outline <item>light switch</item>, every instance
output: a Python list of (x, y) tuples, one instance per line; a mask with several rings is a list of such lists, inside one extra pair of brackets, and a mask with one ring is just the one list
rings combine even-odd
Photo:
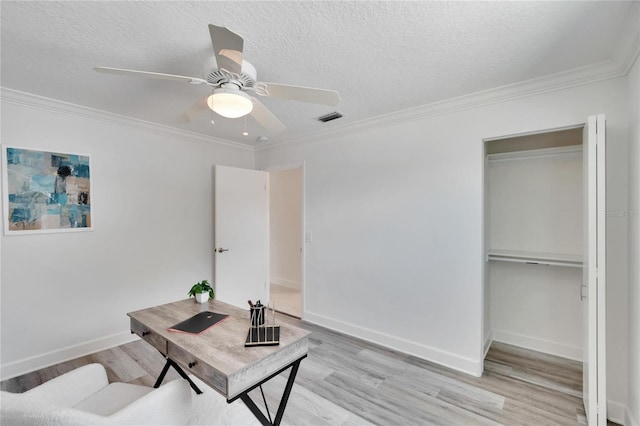
[(312, 232), (310, 231), (306, 231), (305, 234), (305, 242), (307, 243), (311, 243), (312, 241)]

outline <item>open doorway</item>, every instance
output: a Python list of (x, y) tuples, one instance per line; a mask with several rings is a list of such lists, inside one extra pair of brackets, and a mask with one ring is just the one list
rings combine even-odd
[(292, 168), (270, 171), (269, 199), (270, 257), (270, 297), (271, 303), (277, 311), (296, 317), (302, 318), (302, 267), (303, 191), (303, 169), (301, 165)]

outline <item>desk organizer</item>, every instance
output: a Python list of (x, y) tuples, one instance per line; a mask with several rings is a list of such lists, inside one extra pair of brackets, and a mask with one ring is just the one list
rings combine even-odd
[(270, 323), (266, 324), (266, 315), (268, 311), (265, 306), (259, 305), (252, 305), (250, 309), (250, 326), (245, 343), (245, 347), (260, 346), (270, 346), (279, 345), (280, 341), (280, 326), (275, 324), (275, 309), (271, 308), (271, 319)]

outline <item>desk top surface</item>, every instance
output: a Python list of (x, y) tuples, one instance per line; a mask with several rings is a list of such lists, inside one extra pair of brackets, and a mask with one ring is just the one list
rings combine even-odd
[[(195, 303), (194, 299), (186, 299), (180, 301), (127, 313), (130, 317), (138, 321), (168, 341), (192, 354), (207, 364), (213, 366), (219, 371), (228, 376), (235, 374), (266, 359), (278, 357), (278, 353), (285, 353), (289, 347), (305, 342), (310, 332), (290, 325), (278, 323), (280, 327), (280, 346), (244, 347), (249, 327), (249, 309), (245, 310), (214, 299), (206, 303)], [(200, 334), (194, 334), (171, 331), (167, 329), (178, 323), (187, 319), (200, 312), (207, 311), (230, 315), (227, 319), (216, 324)]]

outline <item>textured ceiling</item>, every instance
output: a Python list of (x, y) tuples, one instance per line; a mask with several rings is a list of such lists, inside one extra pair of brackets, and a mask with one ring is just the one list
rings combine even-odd
[(95, 73), (93, 66), (105, 66), (201, 77), (204, 65), (213, 55), (207, 24), (225, 26), (244, 36), (245, 59), (256, 67), (259, 80), (339, 90), (342, 100), (337, 108), (346, 117), (323, 125), (314, 118), (334, 110), (328, 107), (283, 100), (260, 98), (287, 127), (285, 132), (268, 137), (276, 142), (458, 96), (541, 77), (610, 60), (621, 36), (621, 29), (631, 9), (631, 2), (332, 2), (326, 1), (304, 2), (137, 2), (101, 1), (57, 2), (1, 1), (1, 86), (13, 89), (254, 146), (256, 137), (265, 134), (251, 118), (245, 120), (250, 136), (242, 136), (245, 119), (214, 119), (207, 112), (189, 124), (179, 124), (179, 115), (210, 91), (207, 87), (167, 81)]

